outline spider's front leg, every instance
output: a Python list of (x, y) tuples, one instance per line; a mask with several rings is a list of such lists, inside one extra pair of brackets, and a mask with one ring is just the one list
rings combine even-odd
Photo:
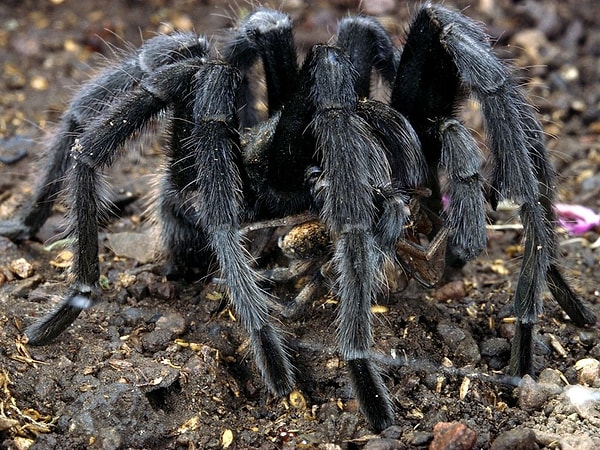
[(194, 89), (196, 93), (193, 114), (195, 124), (190, 138), (183, 141), (185, 153), (193, 156), (192, 164), (196, 172), (195, 185), (198, 195), (197, 202), (191, 204), (205, 233), (209, 244), (216, 257), (229, 292), (229, 297), (244, 327), (250, 335), (251, 343), (257, 367), (270, 390), (277, 395), (285, 395), (292, 389), (294, 378), (291, 361), (278, 332), (269, 321), (267, 294), (257, 286), (257, 275), (250, 267), (247, 254), (241, 242), (240, 222), (244, 215), (244, 202), (243, 193), (247, 192), (248, 184), (242, 163), (236, 104), (235, 100), (241, 80), (239, 72), (229, 65), (215, 63), (203, 68), (196, 77)]
[(0, 234), (14, 240), (28, 239), (34, 236), (50, 216), (53, 205), (62, 191), (65, 179), (69, 176), (68, 171), (74, 163), (71, 157), (71, 149), (85, 128), (99, 118), (104, 111), (112, 104), (114, 100), (136, 86), (142, 78), (160, 66), (197, 53), (206, 51), (206, 43), (198, 41), (197, 36), (182, 33), (169, 36), (161, 35), (149, 40), (134, 54), (125, 56), (119, 64), (106, 69), (82, 87), (70, 102), (45, 151), (46, 155), (45, 166), (32, 197), (28, 198), (13, 219), (0, 221)]
[(374, 429), (380, 431), (393, 423), (393, 410), (390, 398), (380, 374), (371, 359), (373, 340), (371, 329), (371, 305), (375, 300), (379, 286), (378, 279), (383, 255), (390, 257), (395, 254), (395, 243), (401, 235), (406, 217), (406, 209), (401, 197), (392, 195), (385, 197), (389, 209), (386, 221), (397, 220), (393, 227), (388, 222), (389, 230), (395, 229), (396, 236), (378, 240), (376, 232), (378, 213), (376, 203), (381, 192), (393, 192), (390, 167), (386, 152), (371, 126), (356, 113), (358, 98), (354, 89), (355, 81), (351, 62), (339, 49), (317, 45), (306, 58), (302, 73), (308, 73), (311, 87), (308, 98), (315, 111), (309, 125), (326, 182), (323, 187), (321, 217), (335, 239), (334, 263), (337, 276), (337, 293), (340, 299), (338, 314), (338, 339), (342, 356), (347, 362), (353, 389), (358, 399), (361, 409)]
[(71, 170), (67, 171), (68, 184), (66, 195), (70, 199), (69, 212), (69, 232), (74, 238), (73, 260), (71, 268), (73, 281), (58, 308), (27, 328), (25, 332), (31, 344), (42, 345), (56, 337), (74, 321), (83, 309), (90, 307), (95, 301), (99, 275), (98, 252), (98, 219), (106, 210), (102, 187), (100, 171), (112, 163), (119, 148), (169, 105), (173, 99), (184, 97), (189, 89), (189, 82), (202, 64), (207, 49), (205, 41), (194, 36), (186, 53), (179, 44), (178, 60), (187, 55), (187, 61), (178, 63), (172, 56), (166, 60), (175, 63), (156, 68), (152, 77), (144, 80), (138, 85), (115, 100), (105, 110), (78, 138), (70, 151)]

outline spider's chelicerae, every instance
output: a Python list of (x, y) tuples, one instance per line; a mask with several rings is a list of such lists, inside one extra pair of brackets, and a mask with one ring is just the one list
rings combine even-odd
[[(420, 188), (432, 193), (419, 199), (419, 209), (434, 219), (429, 238), (448, 234), (447, 259), (460, 262), (472, 259), (486, 248), (486, 200), (495, 208), (500, 198), (518, 202), (525, 232), (525, 252), (514, 299), (517, 322), (510, 368), (515, 375), (532, 372), (532, 332), (542, 308), (541, 291), (545, 283), (557, 301), (577, 325), (592, 324), (596, 320), (564, 280), (556, 263), (553, 203), (554, 174), (547, 157), (542, 128), (509, 70), (493, 53), (483, 27), (463, 15), (437, 5), (424, 4), (413, 19), (402, 51), (393, 47), (390, 37), (374, 19), (361, 16), (340, 21), (335, 45), (315, 45), (299, 65), (290, 18), (279, 12), (262, 8), (245, 17), (222, 49), (212, 49), (204, 37), (186, 33), (156, 36), (115, 67), (106, 70), (80, 90), (65, 113), (49, 150), (50, 161), (36, 192), (15, 220), (0, 222), (0, 234), (19, 240), (33, 236), (46, 220), (64, 179), (70, 207), (69, 221), (74, 243), (73, 280), (58, 308), (25, 330), (30, 344), (43, 344), (61, 334), (98, 295), (98, 220), (107, 209), (102, 190), (102, 170), (114, 163), (119, 151), (153, 119), (168, 121), (167, 161), (157, 201), (162, 240), (171, 268), (194, 266), (206, 270), (210, 258), (216, 258), (232, 304), (251, 341), (255, 363), (269, 389), (276, 395), (288, 394), (295, 383), (293, 363), (279, 332), (269, 320), (267, 294), (260, 288), (241, 239), (241, 225), (309, 211), (318, 215), (333, 241), (332, 261), (339, 304), (337, 314), (339, 350), (346, 363), (355, 395), (371, 426), (378, 431), (394, 423), (392, 400), (372, 359), (371, 306), (384, 280), (382, 267), (391, 261), (407, 267), (396, 244), (406, 241), (403, 231), (410, 215), (409, 202)], [(483, 158), (474, 139), (456, 115), (460, 105), (470, 94), (480, 103), (494, 169), (488, 182), (480, 174)], [(253, 82), (255, 64), (262, 63), (267, 91), (268, 118), (260, 119)], [(391, 90), (389, 104), (370, 99), (370, 81), (375, 72)], [(446, 209), (442, 208), (442, 192), (449, 198)]]

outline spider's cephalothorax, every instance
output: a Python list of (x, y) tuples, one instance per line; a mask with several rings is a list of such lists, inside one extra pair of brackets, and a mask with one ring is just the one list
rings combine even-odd
[[(202, 37), (181, 33), (153, 38), (115, 68), (103, 72), (76, 95), (62, 119), (60, 129), (50, 151), (50, 164), (34, 197), (15, 220), (0, 222), (0, 233), (19, 240), (34, 235), (46, 219), (64, 177), (67, 181), (66, 194), (70, 202), (70, 230), (74, 238), (73, 280), (57, 310), (25, 330), (31, 344), (44, 344), (61, 333), (98, 294), (98, 219), (106, 208), (99, 193), (103, 169), (112, 164), (123, 145), (154, 119), (169, 121), (169, 139), (164, 148), (168, 159), (157, 203), (164, 247), (171, 267), (193, 266), (205, 270), (210, 257), (217, 260), (232, 303), (251, 340), (255, 361), (268, 388), (277, 395), (287, 394), (295, 383), (292, 363), (281, 337), (269, 320), (268, 298), (259, 285), (242, 244), (240, 229), (244, 222), (269, 220), (309, 211), (319, 216), (333, 243), (331, 257), (339, 302), (337, 323), (340, 352), (347, 364), (354, 391), (371, 426), (379, 431), (393, 422), (392, 401), (372, 360), (371, 308), (390, 261), (406, 268), (409, 240), (403, 233), (410, 214), (409, 201), (420, 203), (418, 215), (428, 215), (433, 226), (428, 233), (433, 246), (440, 247), (448, 235), (448, 260), (462, 262), (476, 257), (486, 246), (484, 181), (479, 171), (483, 159), (475, 142), (455, 114), (466, 95), (473, 95), (481, 104), (493, 164), (489, 201), (493, 208), (502, 197), (519, 203), (526, 236), (525, 255), (515, 294), (517, 328), (511, 363), (514, 374), (532, 373), (532, 329), (541, 310), (541, 290), (545, 282), (560, 305), (577, 325), (591, 324), (596, 320), (568, 286), (557, 269), (553, 209), (553, 170), (548, 163), (541, 126), (509, 71), (493, 54), (481, 26), (460, 14), (429, 3), (419, 9), (411, 26), (402, 52), (392, 46), (390, 37), (374, 19), (363, 17), (341, 20), (335, 46), (315, 45), (299, 65), (294, 46), (290, 19), (282, 13), (261, 8), (244, 19), (217, 58)], [(267, 90), (268, 118), (261, 119), (256, 106), (251, 69), (259, 62), (263, 65)], [(389, 105), (370, 99), (370, 79), (374, 70), (392, 90)], [(442, 191), (449, 197), (445, 212), (442, 208)], [(419, 199), (414, 193), (425, 190), (432, 193)]]

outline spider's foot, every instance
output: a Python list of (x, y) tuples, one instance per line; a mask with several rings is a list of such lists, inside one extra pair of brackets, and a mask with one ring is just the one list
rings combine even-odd
[(261, 330), (254, 332), (252, 336), (253, 346), (255, 353), (256, 363), (261, 373), (266, 384), (273, 393), (278, 396), (284, 396), (290, 393), (295, 383), (292, 365), (290, 361), (290, 357), (283, 344), (276, 330), (270, 325), (266, 325)]
[(349, 373), (354, 391), (359, 403), (361, 410), (371, 426), (376, 432), (380, 432), (394, 424), (394, 415), (391, 401), (387, 390), (384, 384), (381, 376), (374, 366), (372, 362), (367, 359), (355, 359), (353, 360), (348, 360), (348, 365)]
[(534, 373), (533, 348), (533, 325), (526, 325), (517, 321), (515, 331), (515, 335), (512, 344), (510, 362), (510, 374), (514, 376), (521, 376)]
[(83, 310), (89, 308), (93, 303), (89, 296), (81, 293), (73, 293), (66, 297), (64, 301), (60, 304), (58, 308), (45, 316), (40, 320), (29, 326), (25, 331), (29, 344), (34, 345), (45, 345), (58, 336), (70, 325), (71, 325)]
[(594, 325), (597, 319), (593, 313), (589, 310), (578, 296), (571, 289), (556, 266), (552, 264), (549, 268), (546, 275), (549, 288), (553, 296), (570, 318), (577, 326)]

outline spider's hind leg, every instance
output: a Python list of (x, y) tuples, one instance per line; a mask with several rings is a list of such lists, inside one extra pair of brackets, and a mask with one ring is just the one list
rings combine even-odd
[[(527, 101), (506, 67), (493, 53), (487, 36), (480, 26), (465, 16), (439, 6), (429, 4), (422, 8), (411, 29), (420, 30), (419, 24), (428, 28), (426, 40), (445, 66), (445, 73), (453, 76), (454, 80), (448, 88), (457, 93), (464, 88), (474, 95), (481, 105), (487, 137), (494, 162), (491, 184), (491, 203), (494, 208), (500, 198), (511, 199), (521, 205), (520, 213), (525, 231), (525, 251), (515, 293), (515, 313), (517, 317), (517, 330), (511, 357), (511, 371), (519, 375), (534, 372), (532, 352), (533, 328), (542, 309), (541, 292), (546, 280), (553, 294), (565, 311), (573, 314), (572, 319), (579, 325), (594, 323), (595, 318), (569, 288), (556, 267), (556, 240), (552, 207), (554, 176), (544, 146), (542, 129)], [(410, 32), (404, 55), (415, 53)], [(408, 59), (408, 71), (415, 68), (415, 60)], [(424, 37), (415, 30), (414, 35)]]

